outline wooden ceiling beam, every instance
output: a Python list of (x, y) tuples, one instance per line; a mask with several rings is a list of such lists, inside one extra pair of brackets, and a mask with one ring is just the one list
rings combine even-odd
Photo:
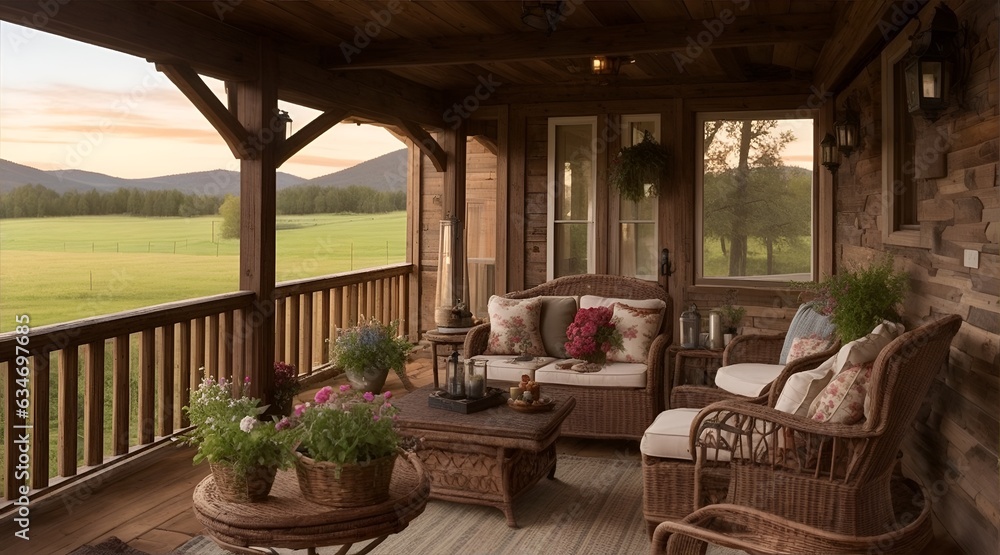
[(414, 66), (469, 64), (531, 60), (542, 58), (564, 58), (592, 56), (596, 54), (623, 55), (673, 50), (700, 49), (700, 36), (707, 35), (706, 46), (721, 48), (773, 44), (778, 38), (782, 42), (824, 41), (833, 31), (833, 23), (828, 14), (788, 14), (768, 16), (733, 16), (731, 10), (728, 16), (713, 19), (667, 21), (576, 29), (557, 30), (550, 37), (536, 31), (499, 35), (459, 36), (418, 40), (406, 39), (374, 41), (348, 62), (337, 47), (325, 48), (320, 63), (327, 68), (349, 70)]
[(368, 71), (360, 74), (328, 71), (293, 56), (279, 55), (279, 92), (281, 99), (324, 110), (335, 107), (344, 108), (353, 114), (387, 122), (395, 118), (409, 120), (435, 128), (443, 128), (444, 97), (440, 92), (383, 71)]
[(322, 113), (285, 140), (278, 148), (275, 161), (276, 167), (279, 167), (292, 156), (348, 116), (348, 111), (341, 109), (331, 109)]
[(404, 136), (411, 140), (431, 161), (434, 167), (439, 173), (445, 170), (447, 162), (447, 153), (439, 143), (425, 130), (418, 124), (414, 122), (400, 119), (397, 119), (394, 126), (400, 135)]
[(908, 22), (911, 16), (907, 10), (912, 11), (908, 4), (899, 0), (872, 0), (863, 2), (852, 2), (844, 4), (845, 14), (841, 17), (836, 18), (840, 24), (831, 38), (825, 44), (816, 62), (813, 70), (815, 86), (823, 91), (839, 91), (851, 76), (856, 75), (858, 67), (869, 61), (870, 56), (882, 45), (887, 44)]
[[(85, 2), (51, 2), (54, 13), (49, 14), (37, 0), (6, 0), (0, 4), (0, 20), (137, 56), (168, 63), (185, 63), (199, 73), (220, 79), (255, 80), (257, 69), (252, 61), (256, 52), (256, 38), (251, 34), (225, 24), (220, 20), (204, 17), (169, 2), (125, 2), (102, 0), (89, 0)], [(23, 34), (13, 31), (11, 40), (15, 41)]]
[(219, 133), (237, 159), (252, 158), (255, 150), (248, 147), (248, 133), (246, 129), (239, 121), (215, 95), (191, 67), (184, 65), (157, 63), (155, 68), (168, 77)]

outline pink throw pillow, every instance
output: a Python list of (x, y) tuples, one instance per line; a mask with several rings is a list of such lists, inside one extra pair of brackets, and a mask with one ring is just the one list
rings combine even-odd
[(864, 404), (874, 362), (869, 361), (846, 369), (834, 376), (823, 392), (816, 399), (811, 408), (812, 419), (823, 422), (847, 424), (853, 424), (861, 421), (864, 417)]
[(823, 352), (829, 349), (833, 346), (833, 340), (813, 334), (808, 336), (800, 337), (793, 339), (787, 358), (786, 363), (790, 363), (797, 359)]
[(490, 334), (485, 354), (527, 354), (535, 356), (545, 356), (546, 354), (539, 327), (542, 299), (538, 298), (519, 300), (494, 296), (489, 299), (488, 308), (490, 323)]
[(608, 360), (623, 362), (642, 363), (646, 362), (650, 346), (659, 332), (662, 310), (657, 308), (638, 308), (618, 302), (614, 305), (612, 322), (623, 337), (623, 346), (621, 350), (613, 349), (609, 354)]

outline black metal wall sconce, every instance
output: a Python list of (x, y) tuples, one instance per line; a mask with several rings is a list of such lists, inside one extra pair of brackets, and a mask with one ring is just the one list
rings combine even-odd
[(911, 58), (904, 69), (904, 84), (906, 92), (908, 112), (913, 115), (920, 115), (931, 122), (937, 120), (950, 103), (951, 89), (961, 84), (957, 77), (965, 73), (967, 65), (961, 57), (968, 41), (968, 29), (966, 25), (960, 24), (955, 13), (943, 4), (936, 7), (934, 16), (928, 28), (912, 36), (910, 50)]
[(838, 169), (840, 165), (839, 159), (840, 155), (837, 149), (837, 142), (835, 138), (831, 133), (827, 133), (820, 144), (821, 150), (821, 164), (827, 168), (832, 175), (836, 175)]

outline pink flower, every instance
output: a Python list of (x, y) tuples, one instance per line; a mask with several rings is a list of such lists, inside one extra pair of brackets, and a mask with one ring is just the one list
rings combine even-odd
[(378, 421), (380, 420), (380, 416), (377, 414), (373, 414), (373, 421), (377, 422)]
[(329, 400), (333, 390), (331, 386), (326, 386), (321, 389), (315, 394), (314, 400), (317, 404), (321, 404), (325, 403)]
[(276, 430), (282, 430), (287, 429), (291, 427), (291, 422), (288, 417), (284, 417), (274, 425)]
[(372, 392), (368, 391), (363, 394), (363, 398), (367, 401), (370, 402), (374, 400), (374, 395)]
[(248, 386), (251, 382), (251, 378), (248, 376), (246, 376), (244, 380), (244, 384)]
[(390, 399), (392, 396), (392, 395), (391, 391), (385, 391), (383, 395), (386, 400)]
[(295, 407), (294, 412), (294, 416), (297, 417), (301, 417), (305, 411), (307, 407), (307, 404), (300, 404)]
[(338, 388), (341, 393), (345, 393), (351, 389), (351, 387), (352, 386), (344, 384), (346, 385), (342, 385)]

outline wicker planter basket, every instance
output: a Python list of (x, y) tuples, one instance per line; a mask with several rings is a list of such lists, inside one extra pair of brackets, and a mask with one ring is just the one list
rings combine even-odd
[(275, 478), (277, 467), (268, 467), (262, 466), (256, 467), (248, 472), (237, 472), (232, 465), (224, 463), (213, 463), (209, 462), (216, 487), (222, 497), (229, 501), (240, 503), (246, 503), (262, 501), (267, 499)]
[(389, 499), (389, 486), (397, 454), (381, 458), (362, 464), (342, 464), (338, 479), (336, 463), (315, 460), (296, 451), (296, 472), (300, 488), (304, 497), (314, 503), (341, 508), (356, 507), (377, 504)]

